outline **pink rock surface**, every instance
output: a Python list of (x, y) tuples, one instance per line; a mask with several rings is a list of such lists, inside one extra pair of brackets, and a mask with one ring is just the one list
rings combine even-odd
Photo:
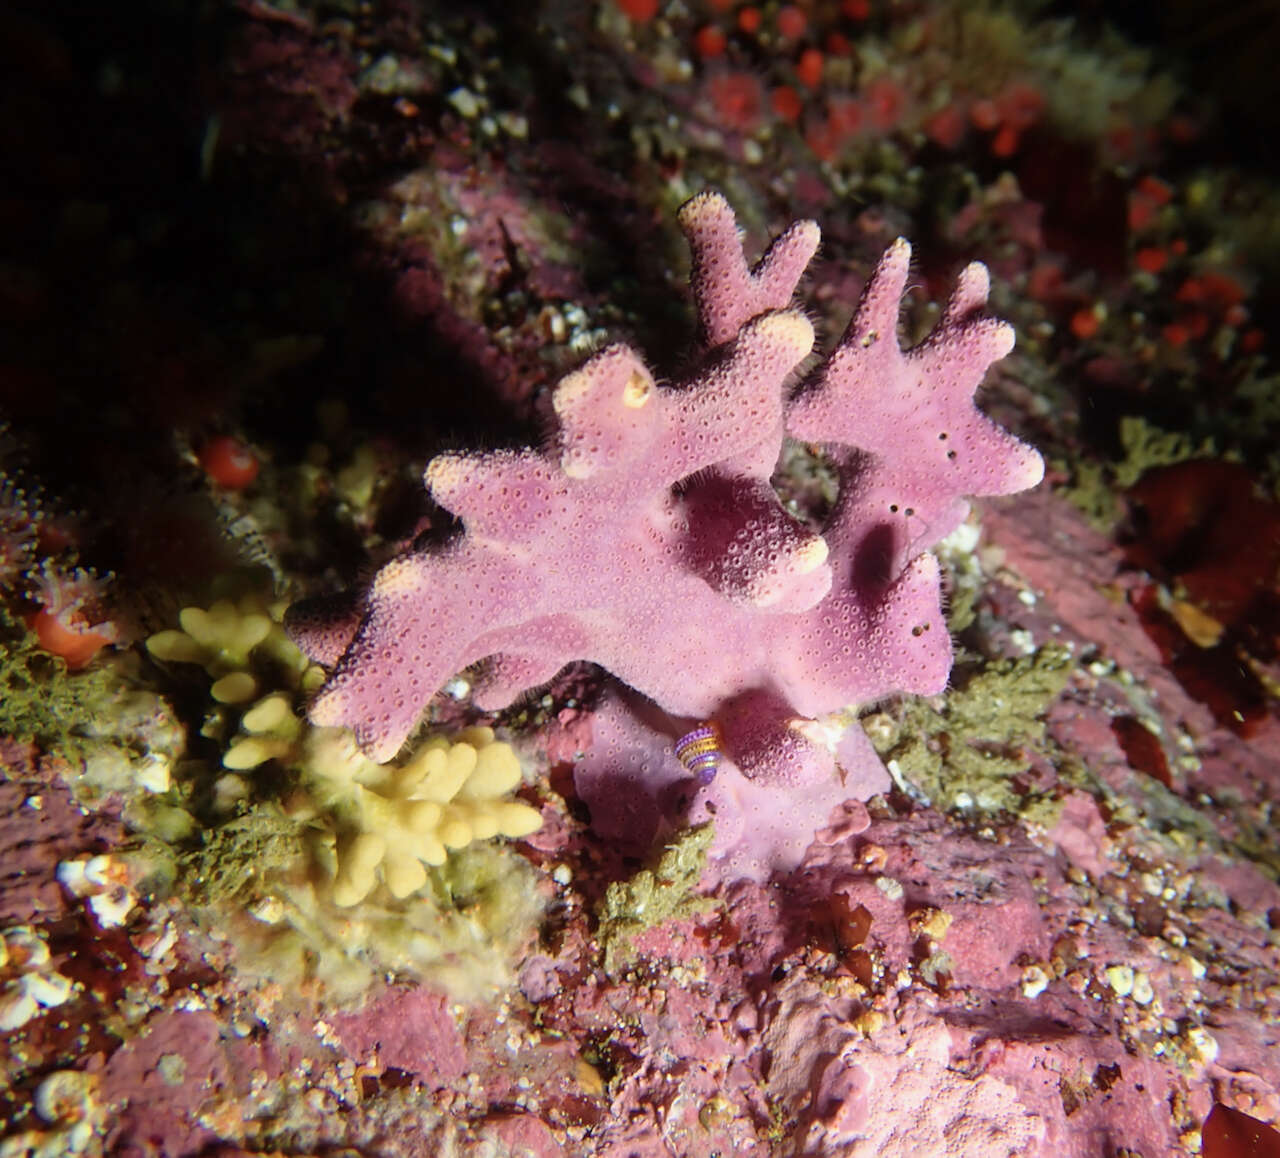
[[(421, 548), (309, 637), (320, 660), (419, 658), (347, 683), (372, 746), (389, 745), (457, 665), (485, 657), (480, 706), (516, 700), (568, 657), (598, 658), (667, 711), (635, 745), (652, 775), (630, 781), (626, 754), (597, 753), (595, 796), (568, 773), (596, 730), (597, 675), (564, 678), (507, 712), (545, 827), (521, 846), (551, 904), (514, 987), (463, 1008), (398, 975), (344, 1006), (313, 977), (288, 988), (249, 968), (222, 937), (261, 894), (199, 908), (183, 889), (202, 849), (176, 809), (205, 810), (234, 709), (121, 653), (98, 662), (173, 699), (193, 741), (168, 791), (129, 801), (130, 833), (77, 774), (6, 741), (0, 811), (0, 912), (34, 925), (72, 994), (0, 1040), (2, 1142), (22, 1151), (40, 1081), (66, 1067), (90, 1076), (91, 1153), (208, 1158), (259, 1155), (679, 1158), (877, 1155), (1192, 1156), (1213, 1102), (1280, 1121), (1280, 911), (1274, 829), (1280, 730), (1271, 718), (1242, 740), (1177, 679), (1136, 607), (1158, 584), (1050, 491), (983, 506), (982, 585), (965, 645), (993, 658), (1061, 639), (1077, 660), (1002, 814), (927, 808), (849, 745), (827, 760), (790, 722), (833, 705), (943, 687), (949, 655), (930, 544), (961, 516), (970, 493), (1029, 480), (1033, 459), (987, 420), (1038, 434), (1069, 460), (1129, 410), (1205, 426), (1262, 459), (1268, 431), (1244, 417), (1268, 369), (1265, 274), (1237, 242), (1267, 193), (1242, 198), (1206, 93), (1140, 85), (1097, 126), (1067, 121), (1055, 62), (1085, 66), (1117, 92), (1133, 79), (1132, 55), (1035, 5), (1005, 6), (1014, 73), (1052, 99), (1032, 131), (919, 145), (938, 94), (973, 122), (973, 37), (947, 53), (947, 4), (875, 5), (865, 29), (836, 3), (799, 5), (808, 27), (794, 38), (770, 5), (758, 35), (731, 28), (723, 59), (703, 56), (708, 5), (550, 4), (499, 19), (499, 5), (244, 3), (169, 7), (159, 24), (127, 11), (108, 57), (69, 6), (29, 5), (5, 20), (23, 173), (2, 198), (13, 251), (0, 274), (8, 320), (0, 446), (5, 483), (85, 507), (61, 548), (117, 575), (121, 596), (162, 619), (233, 552), (184, 550), (227, 534), (290, 589), (342, 583), (442, 522), (412, 479), (444, 440), (541, 448), (439, 457), (431, 485), (462, 522), (452, 547)], [(639, 932), (628, 964), (606, 973), (596, 909), (607, 887), (639, 869), (641, 805), (653, 832), (714, 805), (722, 825), (706, 911)], [(678, 247), (663, 229), (672, 190), (711, 172), (732, 188), (752, 237), (821, 206), (827, 254), (811, 265), (817, 227), (790, 226), (753, 269), (723, 202), (703, 197), (686, 210), (702, 343), (685, 362)], [(122, 927), (101, 928), (54, 883), (57, 860), (117, 848), (157, 859)], [(213, 432), (243, 435), (263, 456), (258, 490), (209, 501), (182, 450)], [(708, 715), (728, 722), (721, 778), (667, 810), (673, 738)], [(912, 351), (890, 338), (922, 331), (969, 251), (991, 258), (1003, 313), (1034, 341), (988, 376), (980, 414), (972, 390), (1010, 333), (983, 313), (986, 276), (969, 266), (936, 332)], [(793, 126), (774, 107), (711, 109), (737, 73), (758, 98), (790, 88), (807, 45), (827, 56)], [(669, 424), (627, 449), (606, 405), (639, 380)], [(506, 425), (555, 408), (550, 385), (601, 341), (630, 329), (647, 358), (615, 346), (555, 392), (561, 412), (546, 440)], [(791, 296), (804, 273), (806, 317), (834, 336), (866, 288), (846, 337), (806, 374)], [(315, 941), (360, 957), (382, 924), (347, 914)], [(856, 135), (818, 164), (814, 138), (836, 109), (868, 114)], [(380, 447), (374, 496), (347, 511), (354, 453), (368, 440)], [(438, 584), (413, 606), (440, 631), (408, 630), (388, 609), (404, 579)], [(777, 478), (813, 525), (777, 501), (770, 480), (782, 431), (814, 444)], [(488, 501), (513, 479), (542, 520), (493, 519)], [(269, 767), (251, 776), (253, 806), (291, 802), (288, 779)], [(842, 41), (876, 67), (846, 95)], [(4, 598), (14, 623), (31, 609), (17, 563)], [(429, 708), (437, 725), (477, 719), (467, 698)], [(830, 809), (835, 766), (857, 795), (887, 794)], [(1240, 298), (1230, 314), (1200, 297), (1211, 278)], [(199, 497), (173, 525), (153, 495)], [(903, 234), (934, 237), (909, 276)], [(441, 561), (451, 548), (475, 566), (453, 586)], [(13, 960), (0, 973), (6, 999), (27, 982)], [(612, 448), (626, 467), (611, 477), (597, 459)], [(558, 60), (541, 79), (546, 28)]]
[(53, 761), (40, 759), (33, 745), (3, 739), (0, 743), (0, 896), (0, 926), (55, 919), (74, 907), (54, 875), (59, 861), (112, 847), (121, 841), (123, 829), (119, 820), (105, 813), (89, 813), (77, 805)]
[(232, 1101), (238, 1096), (231, 1061), (224, 1049), (218, 1020), (208, 1012), (164, 1014), (154, 1020), (143, 1035), (114, 1052), (101, 1076), (100, 1093), (113, 1121), (108, 1136), (121, 1154), (192, 1154), (218, 1139), (220, 1132), (200, 1122), (200, 1116), (218, 1103)]
[(331, 1019), (342, 1045), (355, 1060), (363, 1061), (374, 1057), (380, 1065), (406, 1071), (431, 1086), (446, 1084), (459, 1077), (466, 1069), (466, 1055), (445, 996), (426, 989), (390, 989), (356, 1013), (340, 1014)]

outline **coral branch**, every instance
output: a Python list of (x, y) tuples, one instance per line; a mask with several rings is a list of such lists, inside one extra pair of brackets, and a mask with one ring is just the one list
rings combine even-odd
[[(750, 798), (758, 808), (784, 790), (828, 801), (842, 792), (832, 756), (807, 720), (894, 692), (937, 693), (949, 675), (950, 643), (940, 605), (938, 565), (927, 549), (965, 517), (965, 494), (1007, 494), (1036, 484), (1043, 470), (1039, 455), (985, 418), (972, 399), (989, 365), (1012, 346), (1012, 328), (985, 315), (988, 275), (979, 263), (963, 271), (941, 322), (921, 346), (903, 352), (895, 332), (911, 254), (905, 240), (892, 245), (873, 274), (844, 336), (790, 402), (790, 375), (811, 350), (814, 331), (802, 315), (786, 308), (819, 239), (813, 223), (795, 224), (749, 272), (731, 211), (720, 196), (705, 193), (679, 214), (694, 255), (694, 292), (710, 353), (683, 385), (659, 385), (634, 350), (611, 346), (561, 381), (552, 398), (558, 427), (552, 449), (440, 455), (427, 467), (426, 482), (436, 500), (461, 519), (463, 531), (445, 547), (414, 551), (384, 566), (365, 595), (291, 609), (287, 625), (302, 650), (334, 670), (310, 710), (314, 723), (351, 726), (363, 750), (380, 762), (391, 757), (411, 733), (428, 699), (457, 671), (482, 659), (476, 700), (499, 708), (575, 659), (593, 660), (675, 717), (717, 721), (729, 758), (689, 815)], [(840, 475), (839, 499), (820, 533), (786, 512), (769, 484), (784, 433), (827, 447)], [(739, 856), (743, 871), (762, 872), (786, 862), (804, 833), (781, 826), (773, 835), (788, 854)], [(863, 767), (847, 791), (864, 793), (884, 777)]]
[(753, 269), (748, 269), (734, 215), (726, 200), (717, 193), (707, 192), (690, 199), (680, 210), (677, 219), (689, 242), (692, 253), (691, 281), (698, 306), (702, 338), (708, 347), (715, 347), (731, 339), (750, 319), (768, 311), (789, 306), (799, 282), (820, 244), (820, 230), (814, 221), (797, 222), (776, 239)]

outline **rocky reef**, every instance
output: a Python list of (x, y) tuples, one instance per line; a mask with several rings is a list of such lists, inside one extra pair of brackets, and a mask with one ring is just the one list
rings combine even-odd
[(625, 0), (450, 8), (409, 0), (127, 6), (87, 25), (77, 10), (20, 1), (0, 14), (5, 253), (0, 281), (0, 1155), (579, 1155), (585, 1158), (1234, 1155), (1267, 1151), (1280, 1118), (1280, 866), (1273, 821), (1280, 776), (1280, 415), (1274, 350), (1280, 259), (1275, 161), (1240, 125), (1241, 92), (1272, 108), (1276, 70), (1248, 71), (1271, 18), (1191, 44), (1163, 39), (1195, 5), (1148, 14), (1026, 2)]

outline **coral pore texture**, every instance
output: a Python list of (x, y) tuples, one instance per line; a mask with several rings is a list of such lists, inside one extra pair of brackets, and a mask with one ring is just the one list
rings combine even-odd
[[(462, 531), (443, 547), (413, 550), (387, 564), (358, 598), (298, 604), (287, 617), (287, 629), (307, 656), (333, 669), (310, 709), (315, 724), (349, 726), (372, 759), (387, 761), (413, 730), (428, 700), (457, 671), (481, 661), (474, 694), (481, 707), (500, 709), (574, 660), (592, 660), (675, 717), (718, 722), (728, 760), (750, 779), (791, 787), (834, 765), (807, 720), (895, 692), (934, 694), (945, 686), (952, 652), (940, 604), (939, 567), (928, 549), (965, 518), (965, 495), (1007, 494), (1033, 486), (1043, 475), (1040, 456), (979, 413), (972, 396), (990, 364), (1010, 351), (1013, 329), (985, 316), (987, 269), (976, 262), (964, 270), (939, 325), (921, 345), (904, 353), (895, 332), (911, 254), (905, 240), (891, 245), (869, 281), (851, 324), (835, 348), (796, 388), (792, 375), (813, 350), (814, 329), (790, 301), (820, 238), (814, 222), (796, 223), (780, 236), (753, 270), (746, 265), (733, 213), (722, 196), (702, 193), (684, 206), (679, 218), (693, 253), (693, 286), (706, 355), (687, 382), (658, 386), (637, 352), (621, 344), (605, 348), (557, 385), (553, 400), (558, 427), (548, 449), (438, 455), (425, 477), (434, 500), (461, 519)], [(787, 435), (822, 447), (840, 475), (839, 498), (820, 529), (786, 511), (769, 482)]]

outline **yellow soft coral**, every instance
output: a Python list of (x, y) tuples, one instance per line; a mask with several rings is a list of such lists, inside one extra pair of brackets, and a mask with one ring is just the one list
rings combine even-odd
[(309, 731), (308, 726), (293, 709), (291, 698), (287, 693), (275, 692), (260, 698), (243, 713), (240, 724), (242, 734), (234, 739), (222, 758), (224, 767), (234, 770), (249, 770), (273, 759), (288, 765), (295, 764), (302, 751), (302, 742)]
[(299, 791), (289, 810), (334, 833), (336, 846), (331, 898), (342, 907), (363, 901), (381, 878), (394, 898), (405, 898), (426, 885), (427, 867), (443, 865), (449, 851), (499, 836), (523, 837), (540, 827), (538, 810), (506, 798), (522, 779), (516, 752), (487, 728), (472, 728), (451, 739), (437, 737), (427, 740), (405, 762), (378, 765), (360, 753), (348, 729), (311, 726), (299, 716), (298, 691), (313, 690), (323, 678), (323, 669), (310, 665), (279, 627), (280, 610), (251, 595), (236, 601), (222, 600), (205, 609), (190, 606), (180, 613), (181, 630), (163, 631), (147, 639), (148, 650), (160, 661), (199, 664), (211, 678), (213, 699), (239, 711), (239, 733), (227, 746), (221, 763), (231, 774), (218, 783), (237, 801), (248, 793), (248, 784), (234, 776), (273, 761), (296, 772)]
[(344, 821), (338, 843), (333, 899), (340, 906), (354, 905), (368, 895), (381, 876), (391, 894), (400, 899), (424, 887), (427, 867), (443, 865), (449, 851), (498, 836), (522, 837), (536, 830), (542, 821), (536, 808), (505, 798), (522, 780), (518, 758), (509, 744), (496, 740), (492, 729), (480, 727), (466, 730), (453, 740), (438, 736), (427, 741), (403, 764), (378, 765), (361, 755), (346, 729), (312, 729), (305, 769), (314, 778), (313, 787)]
[(164, 630), (149, 637), (145, 643), (149, 652), (162, 662), (199, 664), (214, 681), (211, 693), (220, 704), (244, 704), (262, 692), (261, 668), (268, 665), (281, 670), (290, 686), (317, 686), (324, 672), (304, 658), (279, 625), (283, 606), (272, 606), (253, 593), (234, 601), (227, 599), (217, 601), (208, 608), (186, 607), (179, 613), (180, 630)]

